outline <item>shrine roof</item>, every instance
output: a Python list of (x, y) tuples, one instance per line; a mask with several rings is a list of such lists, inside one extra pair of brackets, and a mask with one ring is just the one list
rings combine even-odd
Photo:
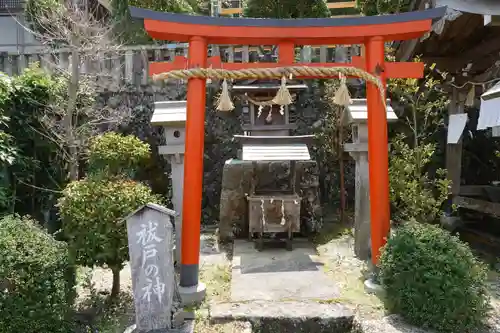
[(444, 15), (446, 7), (390, 15), (338, 18), (271, 19), (238, 18), (212, 17), (159, 12), (130, 6), (130, 11), (133, 18), (143, 20), (146, 31), (154, 38), (164, 40), (188, 41), (192, 36), (206, 37), (209, 43), (224, 44), (247, 44), (251, 45), (276, 44), (293, 36), (292, 40), (297, 44), (308, 45), (318, 45), (331, 43), (346, 44), (352, 44), (363, 43), (367, 38), (379, 36), (387, 40), (403, 40), (417, 38), (421, 36), (429, 30), (433, 21), (439, 19)]
[(174, 123), (181, 123), (186, 122), (186, 115), (187, 101), (161, 101), (154, 103), (154, 112), (150, 121), (152, 125), (171, 125)]
[[(355, 123), (363, 123), (367, 122), (368, 118), (368, 108), (366, 99), (352, 99), (352, 104), (347, 107), (348, 111), (347, 116), (344, 120), (344, 124)], [(386, 117), (388, 122), (392, 122), (397, 120), (398, 118), (390, 104), (390, 100), (388, 98), (386, 101)]]
[(250, 144), (242, 144), (242, 160), (249, 161), (307, 161), (311, 159), (307, 145), (298, 143), (299, 144), (262, 144), (258, 145)]

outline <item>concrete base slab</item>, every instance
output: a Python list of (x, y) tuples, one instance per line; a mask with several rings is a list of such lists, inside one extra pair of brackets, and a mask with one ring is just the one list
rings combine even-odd
[(348, 333), (353, 329), (354, 321), (354, 315), (351, 310), (340, 304), (328, 304), (309, 301), (285, 301), (281, 302), (265, 301), (256, 301), (245, 303), (226, 303), (214, 304), (210, 311), (211, 321), (215, 323), (221, 323), (231, 321), (247, 321), (252, 323), (253, 332), (266, 333), (308, 333), (312, 332), (319, 333)]
[(190, 287), (185, 287), (179, 286), (179, 291), (182, 301), (182, 305), (185, 306), (201, 304), (205, 298), (206, 294), (206, 285), (199, 281), (198, 285)]
[(235, 240), (232, 267), (231, 302), (243, 302), (255, 300), (263, 301), (298, 300), (331, 300), (339, 297), (339, 288), (332, 279), (325, 274), (323, 265), (320, 261), (312, 244), (306, 240), (295, 239), (292, 251), (287, 251), (283, 247), (277, 248), (266, 248), (261, 252), (254, 249), (254, 243), (246, 240)]

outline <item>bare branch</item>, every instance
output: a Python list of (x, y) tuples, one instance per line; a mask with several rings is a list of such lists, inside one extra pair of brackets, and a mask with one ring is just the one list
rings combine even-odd
[(37, 8), (36, 15), (31, 15), (31, 27), (23, 26), (32, 33), (43, 44), (47, 47), (46, 54), (43, 59), (44, 63), (56, 70), (57, 75), (63, 80), (65, 87), (62, 97), (53, 102), (52, 106), (44, 108), (47, 112), (41, 119), (46, 131), (43, 135), (55, 143), (61, 148), (62, 156), (68, 163), (68, 170), (71, 180), (78, 180), (78, 158), (83, 154), (90, 137), (116, 128), (131, 116), (125, 112), (108, 108), (96, 110), (94, 99), (98, 92), (101, 84), (105, 84), (111, 80), (121, 82), (123, 70), (121, 63), (115, 60), (120, 59), (124, 54), (118, 41), (113, 34), (114, 26), (105, 18), (101, 18), (98, 12), (84, 3), (67, 0), (53, 8)]

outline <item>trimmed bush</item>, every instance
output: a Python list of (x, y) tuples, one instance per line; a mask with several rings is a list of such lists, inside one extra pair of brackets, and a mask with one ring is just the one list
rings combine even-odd
[(472, 332), (483, 325), (488, 314), (489, 304), (486, 287), (486, 267), (475, 258), (469, 247), (455, 236), (433, 225), (423, 224), (414, 222), (406, 224), (397, 230), (389, 240), (382, 252), (380, 260), (380, 274), (381, 282), (386, 291), (386, 306), (391, 312), (400, 314), (411, 323), (425, 328), (429, 328), (444, 332)]
[(72, 286), (68, 283), (66, 278), (70, 267), (67, 244), (57, 241), (37, 226), (35, 222), (29, 219), (16, 216), (5, 216), (0, 221), (0, 332), (24, 332), (28, 333), (69, 332), (67, 317), (72, 305)]
[(144, 143), (134, 136), (126, 136), (111, 132), (93, 138), (89, 148), (89, 164), (91, 172), (87, 178), (69, 183), (58, 202), (61, 217), (63, 221), (62, 231), (69, 245), (70, 257), (74, 259), (77, 264), (92, 267), (96, 265), (109, 267), (113, 273), (113, 283), (111, 295), (116, 296), (119, 292), (120, 283), (119, 274), (124, 262), (128, 259), (128, 242), (125, 219), (129, 214), (147, 203), (162, 203), (161, 198), (153, 193), (149, 187), (128, 178), (134, 172), (141, 162), (148, 158), (150, 149), (148, 144)]
[(143, 142), (138, 138), (132, 135), (123, 135), (113, 132), (109, 132), (102, 135), (97, 136), (91, 140), (89, 150), (89, 158), (88, 163), (92, 172), (105, 172), (111, 175), (131, 175), (143, 162), (147, 161), (150, 155), (150, 148), (148, 144)]
[(153, 194), (150, 188), (143, 184), (127, 179), (114, 178), (110, 179), (98, 177), (90, 177), (79, 181), (72, 182), (64, 189), (63, 194), (58, 203), (63, 221), (62, 229), (69, 245), (69, 249), (77, 264), (91, 267), (96, 266), (107, 266), (112, 269), (114, 277), (112, 293), (114, 297), (119, 291), (119, 273), (124, 263), (128, 258), (128, 249), (126, 225), (124, 218), (138, 208), (147, 203), (161, 203), (161, 198)]

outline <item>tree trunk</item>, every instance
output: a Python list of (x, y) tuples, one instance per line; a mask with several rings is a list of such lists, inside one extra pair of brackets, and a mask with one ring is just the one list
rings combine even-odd
[(120, 266), (112, 266), (111, 268), (113, 276), (113, 281), (111, 294), (110, 296), (112, 299), (117, 297), (119, 295), (120, 289), (120, 273), (121, 269)]
[(80, 70), (79, 66), (80, 62), (80, 56), (78, 48), (79, 44), (78, 37), (72, 37), (71, 68), (70, 79), (68, 83), (68, 103), (64, 121), (65, 133), (65, 138), (68, 149), (69, 158), (68, 163), (69, 180), (72, 181), (78, 180), (78, 152), (74, 135), (74, 123), (73, 125), (78, 94)]

